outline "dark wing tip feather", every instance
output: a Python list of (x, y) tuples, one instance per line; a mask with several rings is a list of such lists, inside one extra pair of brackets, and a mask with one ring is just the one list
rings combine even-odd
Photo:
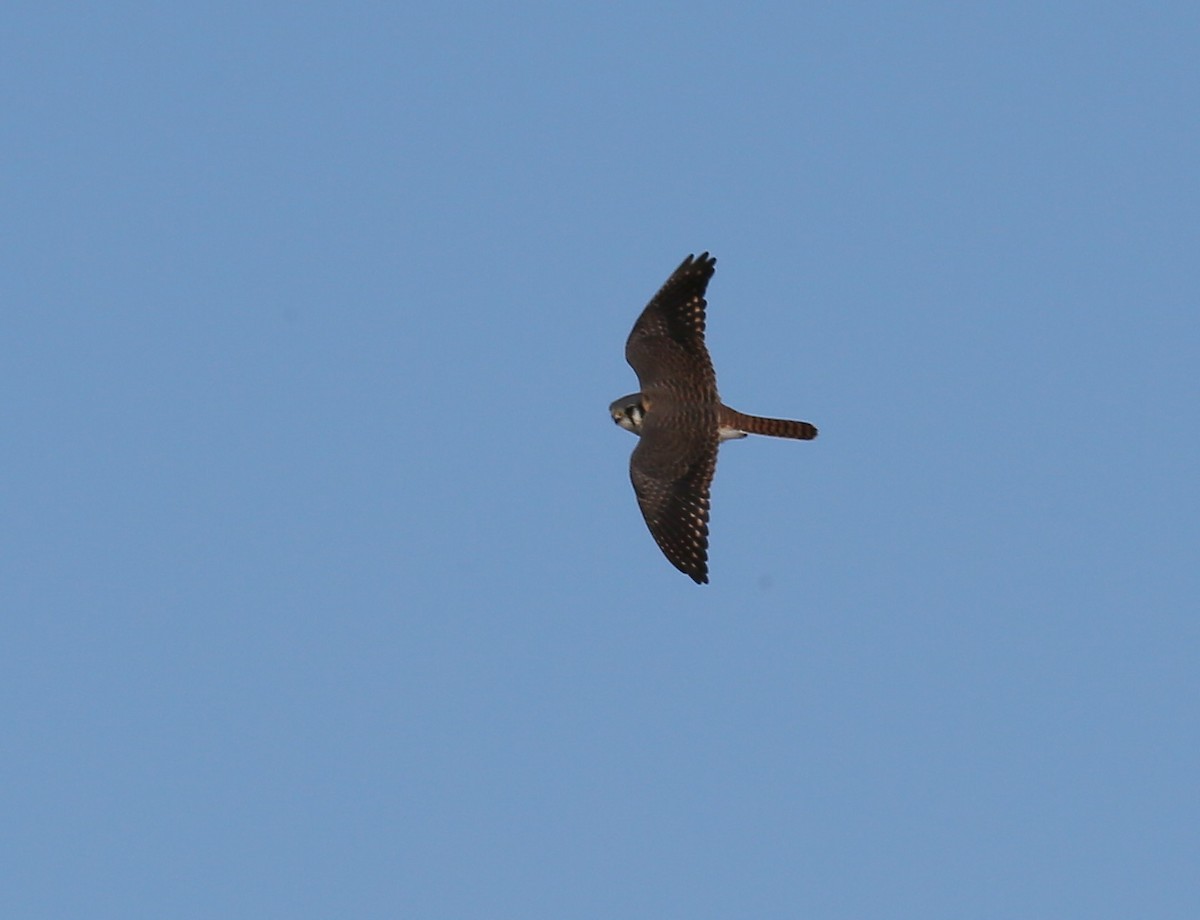
[(707, 553), (707, 532), (699, 545), (693, 543), (689, 536), (673, 532), (673, 528), (656, 527), (652, 525), (650, 530), (666, 559), (676, 568), (698, 584), (706, 584), (708, 580)]
[(676, 568), (698, 584), (708, 583), (707, 552), (708, 535), (706, 521), (703, 527), (703, 535), (697, 543), (694, 535), (680, 530), (676, 522), (660, 522), (658, 526), (651, 526), (650, 530), (667, 560)]
[(711, 256), (706, 250), (698, 255), (689, 254), (672, 273), (663, 286), (664, 291), (676, 285), (689, 284), (698, 288), (698, 293), (703, 294), (704, 289), (715, 272), (716, 258)]
[(711, 256), (708, 251), (703, 251), (698, 255), (690, 254), (685, 258), (676, 271), (681, 270), (693, 265), (699, 267), (702, 271), (707, 270), (710, 276), (715, 270), (715, 266), (716, 258)]

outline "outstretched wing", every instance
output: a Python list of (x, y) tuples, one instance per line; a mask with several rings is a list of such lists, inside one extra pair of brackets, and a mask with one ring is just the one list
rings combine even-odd
[(656, 424), (655, 413), (648, 413), (638, 445), (631, 456), (630, 475), (640, 508), (651, 534), (668, 560), (697, 583), (708, 583), (707, 558), (710, 491), (717, 455), (717, 442), (715, 425), (678, 424), (681, 420), (676, 417), (670, 425)]
[(707, 285), (714, 273), (716, 260), (706, 252), (697, 257), (689, 255), (673, 273), (643, 311), (626, 341), (626, 359), (637, 374), (642, 392), (653, 399), (656, 391), (663, 388), (670, 394), (682, 386), (696, 392), (689, 395), (717, 398), (715, 376), (704, 338)]

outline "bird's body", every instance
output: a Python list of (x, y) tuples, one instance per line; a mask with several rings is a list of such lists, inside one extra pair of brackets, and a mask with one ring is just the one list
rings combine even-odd
[[(769, 418), (744, 414), (721, 403), (718, 409), (718, 442), (743, 438), (750, 434), (805, 440), (814, 439), (817, 433), (815, 427), (806, 422)], [(637, 393), (622, 397), (610, 404), (610, 412), (617, 425), (639, 436), (646, 411), (642, 393)]]
[(626, 358), (638, 376), (641, 391), (612, 402), (609, 412), (615, 423), (641, 437), (630, 459), (630, 474), (638, 501), (650, 532), (670, 562), (698, 583), (706, 583), (710, 487), (719, 443), (753, 434), (807, 440), (817, 436), (817, 429), (809, 423), (747, 415), (727, 407), (719, 399), (714, 372), (704, 339), (707, 283), (714, 273), (715, 259), (703, 252), (699, 257), (688, 256), (643, 311), (626, 341)]

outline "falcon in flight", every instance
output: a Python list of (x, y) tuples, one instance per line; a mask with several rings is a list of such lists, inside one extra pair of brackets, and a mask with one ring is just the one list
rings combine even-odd
[(625, 357), (637, 375), (641, 391), (616, 400), (609, 406), (613, 422), (641, 437), (630, 460), (630, 475), (642, 514), (654, 539), (670, 562), (697, 583), (708, 583), (707, 557), (710, 492), (719, 442), (755, 434), (803, 440), (815, 439), (818, 429), (806, 422), (766, 418), (743, 414), (720, 402), (715, 374), (705, 343), (705, 289), (715, 270), (715, 259), (707, 253), (686, 258), (641, 313), (626, 342)]

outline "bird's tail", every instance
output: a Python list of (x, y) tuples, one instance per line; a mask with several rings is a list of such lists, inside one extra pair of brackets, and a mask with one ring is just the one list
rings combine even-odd
[(730, 428), (750, 434), (756, 434), (775, 437), (803, 440), (810, 440), (816, 438), (818, 434), (817, 428), (808, 422), (760, 417), (742, 413), (722, 405), (720, 424), (722, 428)]

